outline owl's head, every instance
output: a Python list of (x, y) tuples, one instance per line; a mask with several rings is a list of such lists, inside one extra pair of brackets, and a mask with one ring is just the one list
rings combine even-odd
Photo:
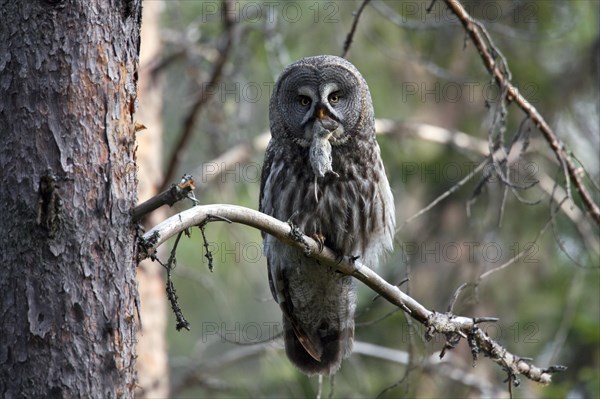
[(374, 116), (371, 97), (367, 84), (358, 70), (348, 61), (337, 56), (323, 55), (304, 58), (287, 67), (276, 82), (270, 103), (270, 117), (271, 133), (274, 138), (288, 138), (303, 147), (309, 147), (315, 135), (326, 133), (333, 145), (342, 145), (350, 139), (368, 139), (374, 135)]

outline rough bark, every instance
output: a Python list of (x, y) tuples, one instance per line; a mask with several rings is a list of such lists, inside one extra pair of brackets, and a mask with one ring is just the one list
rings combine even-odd
[(133, 113), (135, 105), (141, 7), (140, 0), (68, 0), (20, 1), (0, 0), (0, 185), (0, 247), (0, 397), (74, 397), (99, 398), (132, 397), (135, 382), (134, 345), (136, 329), (135, 302), (136, 297), (134, 247), (136, 232), (130, 214), (136, 199)]

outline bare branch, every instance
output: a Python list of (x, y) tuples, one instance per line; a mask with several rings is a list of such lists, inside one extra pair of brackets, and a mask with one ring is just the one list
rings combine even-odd
[(193, 179), (191, 175), (184, 175), (180, 183), (178, 184), (173, 184), (166, 190), (135, 207), (133, 211), (133, 221), (140, 221), (144, 216), (162, 206), (167, 205), (171, 206), (175, 203), (185, 198), (193, 198), (195, 188)]
[(477, 325), (476, 321), (472, 318), (453, 315), (449, 313), (439, 313), (429, 310), (395, 286), (387, 282), (376, 273), (354, 258), (345, 256), (340, 262), (338, 254), (313, 239), (299, 232), (288, 224), (254, 210), (234, 205), (220, 204), (193, 207), (164, 221), (146, 233), (139, 244), (138, 260), (153, 256), (158, 247), (170, 238), (191, 227), (205, 224), (212, 221), (225, 220), (250, 226), (272, 235), (282, 242), (306, 253), (307, 248), (310, 252), (306, 255), (319, 261), (322, 265), (332, 267), (345, 274), (355, 277), (393, 304), (401, 308), (414, 319), (427, 327), (426, 338), (432, 338), (434, 334), (444, 334), (448, 340), (446, 347), (451, 348), (462, 338), (469, 338), (473, 353), (483, 353), (508, 371), (511, 378), (521, 374), (535, 381), (545, 384), (551, 383), (551, 373), (562, 368), (558, 366), (546, 370), (539, 368), (511, 353), (487, 336)]

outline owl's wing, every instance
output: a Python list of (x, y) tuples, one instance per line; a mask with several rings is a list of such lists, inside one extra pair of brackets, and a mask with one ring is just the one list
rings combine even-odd
[(263, 200), (265, 184), (268, 179), (273, 161), (274, 155), (273, 144), (273, 140), (270, 140), (266, 149), (264, 161), (261, 173), (261, 180), (259, 198), (259, 211), (264, 213), (263, 204)]
[[(281, 262), (281, 259), (270, 259), (271, 255), (267, 254), (267, 260), (269, 284), (271, 292), (275, 300), (279, 304), (285, 319), (289, 322), (298, 341), (310, 356), (320, 362), (324, 350), (319, 337), (311, 337), (301, 326), (294, 314), (293, 303), (290, 296), (288, 277), (285, 274), (285, 268), (281, 267), (277, 262)], [(272, 138), (267, 147), (261, 175), (261, 179), (259, 205), (259, 211), (265, 212), (265, 195), (272, 195), (272, 193), (265, 193), (265, 186), (270, 174), (275, 154), (275, 148), (277, 144)], [(263, 239), (267, 239), (266, 234), (262, 232)]]
[(316, 360), (320, 362), (323, 351), (323, 347), (319, 338), (315, 337), (311, 338), (309, 334), (301, 327), (294, 315), (293, 303), (289, 294), (289, 290), (284, 288), (289, 286), (285, 275), (285, 271), (280, 268), (276, 268), (274, 277), (273, 270), (269, 265), (269, 261), (267, 258), (269, 283), (272, 294), (275, 299), (279, 304), (284, 316), (290, 323), (296, 337), (308, 354)]

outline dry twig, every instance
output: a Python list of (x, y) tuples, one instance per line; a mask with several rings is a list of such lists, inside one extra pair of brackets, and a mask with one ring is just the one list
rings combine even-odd
[(134, 221), (138, 221), (151, 212), (164, 205), (168, 205), (171, 206), (177, 202), (185, 198), (193, 199), (192, 201), (196, 202), (193, 189), (195, 189), (193, 177), (187, 174), (182, 177), (182, 178), (179, 184), (173, 184), (166, 190), (135, 207), (132, 216)]

